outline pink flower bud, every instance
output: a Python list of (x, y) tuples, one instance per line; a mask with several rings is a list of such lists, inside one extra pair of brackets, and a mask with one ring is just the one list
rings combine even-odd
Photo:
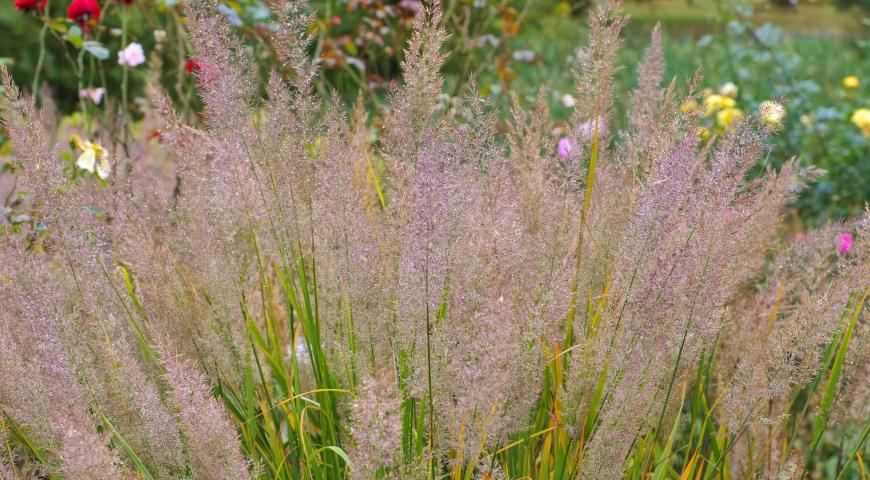
[(837, 242), (838, 240), (837, 248), (837, 252), (842, 255), (846, 254), (851, 250), (853, 242), (853, 236), (849, 233), (842, 233), (837, 236)]

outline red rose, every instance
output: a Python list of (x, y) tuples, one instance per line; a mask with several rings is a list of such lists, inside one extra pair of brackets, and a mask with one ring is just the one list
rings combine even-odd
[(86, 27), (88, 23), (93, 23), (100, 18), (101, 9), (96, 0), (72, 0), (68, 7), (67, 14), (68, 18)]
[(188, 74), (192, 74), (200, 71), (201, 67), (199, 63), (192, 59), (188, 59), (185, 65), (185, 68)]
[(48, 0), (15, 0), (13, 5), (15, 9), (24, 12), (28, 12), (32, 10), (43, 10), (46, 6)]

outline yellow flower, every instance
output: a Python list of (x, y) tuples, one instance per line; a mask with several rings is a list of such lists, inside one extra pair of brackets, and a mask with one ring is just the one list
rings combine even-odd
[(782, 121), (786, 115), (786, 109), (781, 103), (769, 100), (761, 103), (758, 109), (758, 113), (761, 120), (771, 129), (776, 129), (781, 127)]
[(737, 104), (733, 98), (728, 97), (717, 94), (710, 94), (704, 98), (704, 103), (706, 107), (705, 112), (706, 115), (710, 115), (718, 110), (725, 108), (732, 108)]
[(856, 110), (853, 114), (850, 119), (862, 132), (864, 136), (870, 138), (870, 109), (862, 108)]
[(842, 84), (844, 88), (851, 89), (856, 89), (860, 87), (860, 81), (858, 77), (854, 75), (850, 75), (842, 78)]
[(731, 107), (726, 107), (717, 113), (716, 119), (719, 126), (728, 129), (732, 127), (734, 123), (739, 123), (744, 117), (743, 112), (739, 109)]
[(738, 89), (737, 85), (732, 82), (728, 82), (724, 84), (719, 88), (719, 94), (725, 97), (736, 98), (738, 93)]
[(699, 138), (703, 141), (706, 141), (711, 137), (712, 133), (710, 129), (701, 127), (698, 131)]
[(799, 117), (799, 119), (800, 123), (806, 127), (808, 127), (812, 125), (814, 121), (812, 116), (804, 114)]
[(70, 142), (78, 149), (83, 151), (76, 161), (76, 165), (81, 169), (96, 175), (103, 180), (108, 179), (111, 172), (111, 167), (108, 160), (108, 153), (98, 142), (94, 142), (83, 140), (76, 135), (71, 135)]

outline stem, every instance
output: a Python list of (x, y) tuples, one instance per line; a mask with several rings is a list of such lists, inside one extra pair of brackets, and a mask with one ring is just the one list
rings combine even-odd
[(847, 459), (835, 480), (840, 480), (847, 471), (851, 463), (857, 456), (868, 437), (868, 434), (870, 434), (870, 423), (867, 423), (864, 428), (860, 439), (858, 443), (855, 447), (853, 451)]
[(432, 376), (431, 353), (431, 319), (429, 301), (428, 253), (428, 248), (427, 253), (426, 266), (424, 274), (424, 288), (426, 307), (426, 322), (427, 362), (429, 421), (429, 480), (434, 480), (434, 412), (433, 389)]
[[(31, 96), (32, 94), (34, 105), (37, 101), (39, 92), (40, 78), (42, 67), (43, 69), (46, 48), (45, 47), (45, 39), (49, 24), (49, 20), (43, 15), (43, 25), (41, 29), (39, 38), (40, 48), (36, 67), (34, 72), (34, 76), (31, 91)], [(49, 5), (47, 2), (44, 11), (48, 11)]]
[(76, 64), (77, 65), (76, 72), (78, 81), (79, 103), (80, 103), (83, 117), (83, 123), (85, 126), (88, 136), (90, 136), (91, 131), (88, 113), (88, 105), (86, 101), (82, 100), (80, 91), (84, 90), (84, 57), (85, 49), (81, 48), (78, 54)]
[[(126, 123), (127, 119), (127, 108), (128, 86), (128, 69), (125, 65), (122, 71), (121, 95), (122, 99), (121, 104), (123, 119), (123, 134), (124, 142), (126, 145), (127, 135), (127, 127)], [(122, 48), (126, 48), (127, 44), (127, 26), (128, 18), (126, 10), (122, 10), (121, 15), (122, 30), (121, 37), (121, 42)]]

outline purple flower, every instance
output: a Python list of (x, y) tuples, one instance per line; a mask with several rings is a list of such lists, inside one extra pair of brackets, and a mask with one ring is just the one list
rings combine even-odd
[(567, 159), (570, 155), (573, 149), (572, 143), (568, 137), (564, 137), (559, 140), (557, 147), (557, 152), (560, 158)]

